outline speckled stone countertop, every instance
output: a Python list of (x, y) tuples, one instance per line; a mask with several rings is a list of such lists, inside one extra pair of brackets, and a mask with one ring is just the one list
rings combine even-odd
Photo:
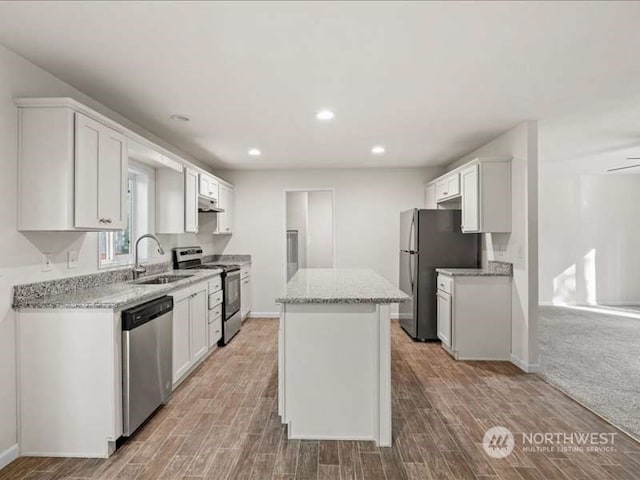
[(511, 277), (513, 274), (513, 264), (505, 262), (489, 261), (488, 267), (479, 269), (475, 268), (437, 268), (436, 272), (451, 276), (507, 276)]
[(284, 293), (276, 299), (276, 303), (294, 303), (298, 304), (315, 303), (398, 303), (407, 301), (411, 298), (372, 270), (366, 269), (300, 269), (286, 285)]
[(207, 256), (203, 258), (203, 263), (215, 263), (223, 265), (237, 265), (244, 266), (251, 265), (251, 255), (226, 254), (224, 255), (213, 255)]
[[(34, 298), (21, 298), (14, 301), (14, 309), (116, 309), (141, 303), (210, 278), (220, 274), (222, 270), (212, 269), (210, 270), (172, 270), (156, 275), (149, 275), (133, 281), (113, 283), (90, 288), (78, 289), (57, 295)], [(173, 275), (184, 276), (185, 278), (169, 284), (161, 284), (143, 285), (135, 282), (153, 278), (162, 275)]]

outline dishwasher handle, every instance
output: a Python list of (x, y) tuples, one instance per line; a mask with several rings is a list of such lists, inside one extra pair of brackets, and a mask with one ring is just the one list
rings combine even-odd
[(174, 304), (172, 296), (164, 296), (124, 311), (122, 313), (122, 330), (125, 331), (132, 330), (167, 313), (172, 311)]

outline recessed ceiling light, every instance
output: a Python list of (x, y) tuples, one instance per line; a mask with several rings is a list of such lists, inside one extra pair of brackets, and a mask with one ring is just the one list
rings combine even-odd
[(379, 145), (375, 146), (371, 149), (372, 154), (377, 155), (381, 155), (385, 153), (385, 149), (383, 146)]
[(333, 119), (335, 115), (332, 111), (324, 109), (316, 113), (316, 118), (320, 120), (329, 120)]
[(250, 156), (259, 156), (261, 155), (261, 151), (260, 150), (256, 148), (253, 148), (249, 150), (248, 153)]
[(184, 115), (177, 114), (173, 114), (168, 117), (172, 120), (182, 122), (189, 122), (190, 120), (190, 118)]

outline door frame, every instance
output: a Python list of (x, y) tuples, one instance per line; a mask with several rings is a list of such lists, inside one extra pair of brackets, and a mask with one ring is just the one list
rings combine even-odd
[(283, 191), (283, 209), (282, 248), (283, 255), (282, 259), (283, 277), (282, 276), (285, 286), (287, 282), (287, 228), (287, 193), (302, 192), (308, 192), (329, 191), (332, 195), (332, 237), (333, 249), (332, 268), (336, 268), (337, 251), (336, 232), (336, 201), (335, 188), (285, 188)]

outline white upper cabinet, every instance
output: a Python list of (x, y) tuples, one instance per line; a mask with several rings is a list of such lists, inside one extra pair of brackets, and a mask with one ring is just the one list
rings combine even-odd
[(219, 192), (220, 194), (219, 203), (220, 208), (224, 209), (224, 212), (217, 214), (217, 227), (214, 234), (232, 234), (233, 230), (234, 210), (234, 190), (232, 186), (221, 183), (219, 185)]
[(204, 173), (199, 173), (199, 195), (215, 201), (217, 202), (219, 198), (219, 187), (218, 180), (212, 176), (208, 175)]
[(125, 228), (127, 217), (126, 207), (127, 183), (127, 152), (125, 136), (80, 113), (75, 113), (75, 197), (83, 201), (75, 201), (75, 227), (80, 229), (101, 230), (105, 228), (121, 230)]
[(425, 187), (425, 208), (432, 209), (439, 208), (453, 208), (462, 210), (462, 223), (461, 228), (463, 233), (502, 233), (511, 231), (511, 157), (484, 157), (475, 159), (428, 183)]
[(185, 172), (185, 186), (184, 191), (185, 199), (184, 203), (185, 207), (185, 213), (184, 217), (185, 221), (184, 228), (184, 232), (197, 233), (198, 231), (198, 173), (194, 170), (186, 167)]
[(436, 186), (434, 183), (426, 184), (425, 191), (425, 209), (438, 209), (436, 198)]
[(456, 197), (460, 195), (460, 181), (459, 172), (454, 172), (456, 173), (448, 174), (435, 182), (436, 188), (436, 201), (439, 202)]
[(461, 227), (463, 233), (505, 233), (511, 231), (511, 161), (484, 159), (478, 159), (462, 167), (460, 172), (462, 187), (462, 223)]
[(126, 137), (108, 126), (68, 106), (42, 105), (32, 102), (16, 100), (19, 107), (18, 229), (25, 231), (81, 231), (122, 230), (126, 222), (127, 157)]
[(474, 164), (462, 170), (460, 174), (462, 186), (462, 190), (464, 194), (462, 197), (462, 223), (461, 228), (462, 232), (478, 232), (480, 229), (479, 192), (478, 176), (479, 164)]

